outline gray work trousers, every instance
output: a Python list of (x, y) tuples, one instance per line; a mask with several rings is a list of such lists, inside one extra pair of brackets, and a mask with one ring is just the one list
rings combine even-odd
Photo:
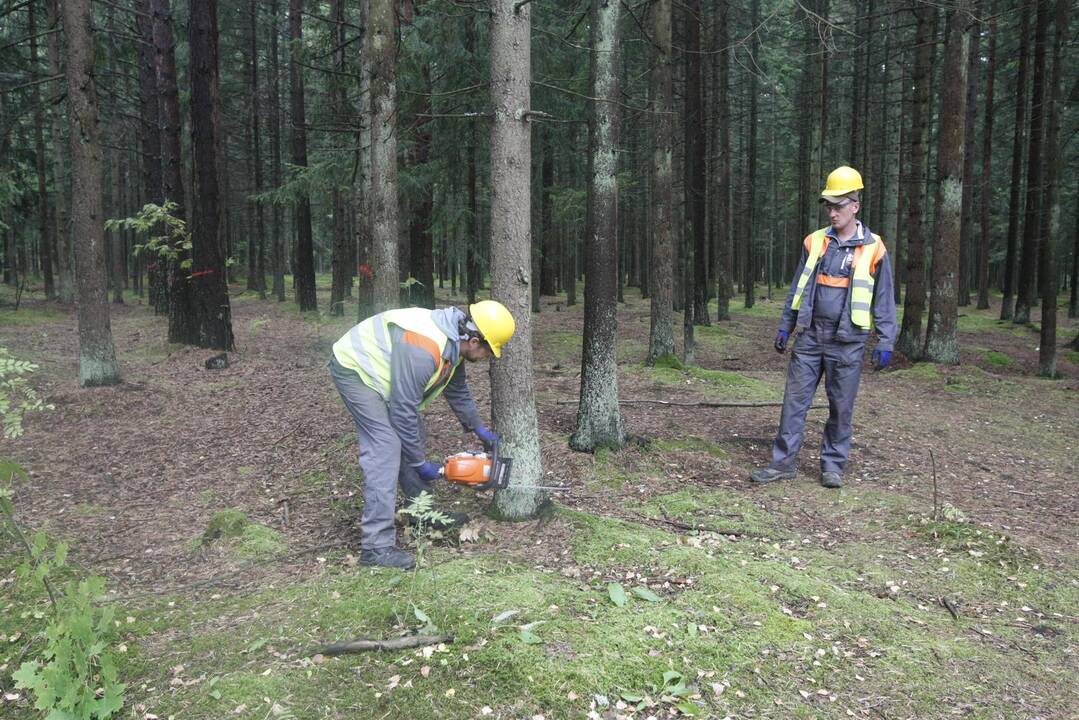
[[(361, 547), (371, 549), (395, 545), (394, 517), (398, 483), (405, 497), (409, 499), (432, 489), (430, 484), (420, 479), (415, 469), (402, 462), (400, 439), (390, 423), (387, 404), (377, 392), (365, 384), (357, 373), (342, 366), (332, 357), (329, 366), (334, 383), (355, 423), (359, 450), (359, 464), (364, 476), (364, 504), (361, 516)], [(420, 433), (422, 439), (425, 435), (421, 419)]]
[(851, 445), (853, 408), (859, 386), (865, 342), (839, 342), (834, 337), (834, 328), (814, 324), (797, 336), (792, 346), (779, 429), (773, 446), (770, 467), (784, 471), (794, 469), (796, 458), (803, 442), (806, 416), (822, 376), (825, 380), (825, 387), (829, 403), (829, 417), (824, 429), (820, 457), (821, 471), (842, 473), (847, 462)]

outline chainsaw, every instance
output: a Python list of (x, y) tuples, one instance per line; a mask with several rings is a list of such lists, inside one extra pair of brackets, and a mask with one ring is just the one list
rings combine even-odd
[[(476, 490), (500, 490), (509, 487), (513, 462), (512, 458), (502, 457), (499, 451), (499, 441), (496, 441), (489, 452), (463, 452), (452, 455), (446, 458), (440, 473), (445, 480), (470, 487)], [(567, 488), (554, 486), (530, 486), (516, 486), (514, 487), (554, 490), (564, 490)]]

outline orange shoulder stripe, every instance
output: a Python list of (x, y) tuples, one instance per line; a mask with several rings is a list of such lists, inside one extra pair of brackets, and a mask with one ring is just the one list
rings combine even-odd
[(403, 337), (403, 342), (420, 348), (428, 352), (432, 357), (437, 367), (441, 361), (441, 355), (437, 343), (433, 340), (421, 334), (411, 331), (405, 331)]

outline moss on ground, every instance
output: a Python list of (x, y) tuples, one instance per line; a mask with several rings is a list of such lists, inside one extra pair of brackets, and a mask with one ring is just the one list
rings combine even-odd
[(710, 400), (747, 401), (771, 401), (781, 399), (783, 390), (762, 381), (736, 372), (693, 367), (683, 368), (673, 363), (661, 363), (657, 360), (657, 364), (651, 367), (645, 365), (631, 366), (628, 371), (662, 384), (699, 390)]
[(282, 554), (287, 549), (287, 545), (278, 531), (250, 521), (240, 509), (232, 508), (217, 512), (210, 519), (204, 532), (193, 543), (195, 548), (203, 548), (221, 540), (237, 557), (248, 560), (269, 558)]

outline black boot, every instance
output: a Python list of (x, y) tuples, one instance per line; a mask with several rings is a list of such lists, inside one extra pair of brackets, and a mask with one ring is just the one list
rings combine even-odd
[(406, 570), (415, 568), (415, 561), (412, 555), (394, 546), (381, 547), (361, 550), (360, 564), (366, 566), (374, 566)]

